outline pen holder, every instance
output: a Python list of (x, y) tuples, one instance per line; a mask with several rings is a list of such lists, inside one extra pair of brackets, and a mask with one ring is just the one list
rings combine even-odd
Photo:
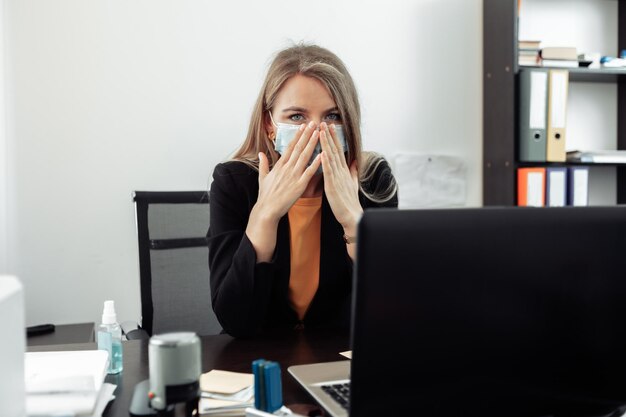
[(259, 359), (252, 362), (252, 367), (254, 379), (255, 408), (270, 413), (274, 412), (282, 407), (282, 389), (280, 365), (276, 362), (272, 361), (267, 361), (263, 359)]

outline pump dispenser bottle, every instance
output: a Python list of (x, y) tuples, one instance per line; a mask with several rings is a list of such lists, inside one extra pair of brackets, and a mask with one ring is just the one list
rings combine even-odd
[(108, 351), (109, 355), (109, 361), (108, 374), (116, 374), (121, 372), (123, 368), (122, 334), (120, 325), (117, 322), (115, 308), (113, 300), (106, 300), (104, 304), (102, 317), (102, 321), (98, 328), (97, 335), (97, 339), (98, 349)]

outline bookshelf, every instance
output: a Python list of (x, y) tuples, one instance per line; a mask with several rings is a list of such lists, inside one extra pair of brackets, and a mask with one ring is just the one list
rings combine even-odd
[[(517, 124), (518, 106), (517, 77), (519, 72), (518, 61), (518, 0), (483, 0), (483, 206), (515, 206), (517, 193), (516, 176), (517, 168), (527, 166), (547, 166), (564, 164), (520, 162), (518, 156), (518, 131)], [(626, 69), (604, 69), (570, 68), (570, 82), (617, 83), (617, 149), (626, 149)], [(602, 164), (602, 166), (614, 166), (616, 170), (616, 200), (618, 204), (626, 204), (626, 164)], [(626, 49), (626, 0), (618, 0), (618, 50)], [(601, 164), (583, 164), (588, 166)], [(568, 163), (566, 165), (581, 165)], [(596, 0), (600, 2), (608, 0)]]

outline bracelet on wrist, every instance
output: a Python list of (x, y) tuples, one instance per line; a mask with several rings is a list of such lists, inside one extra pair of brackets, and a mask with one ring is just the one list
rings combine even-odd
[(348, 235), (344, 233), (343, 238), (344, 242), (347, 244), (357, 243), (356, 242), (357, 240), (356, 236), (348, 236)]

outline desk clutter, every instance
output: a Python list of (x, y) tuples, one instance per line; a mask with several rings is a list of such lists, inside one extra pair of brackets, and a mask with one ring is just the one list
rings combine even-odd
[(201, 415), (237, 416), (258, 417), (283, 416), (302, 417), (283, 405), (282, 395), (281, 368), (277, 362), (259, 359), (252, 362), (253, 373), (247, 373), (233, 372), (215, 369), (201, 375), (200, 379), (201, 395), (199, 410)]
[(200, 376), (200, 381), (201, 397), (199, 406), (200, 414), (206, 415), (215, 414), (225, 414), (242, 415), (246, 408), (254, 405), (254, 377), (252, 373), (241, 373), (214, 369)]
[(201, 414), (218, 414), (243, 415), (247, 408), (253, 407), (258, 410), (268, 413), (274, 413), (282, 408), (282, 389), (280, 365), (276, 362), (259, 359), (252, 362), (253, 373), (243, 373), (218, 370), (212, 370), (200, 376), (201, 397), (199, 409)]
[(26, 412), (28, 417), (57, 415), (81, 417), (94, 416), (101, 416), (108, 402), (114, 399), (113, 392), (117, 386), (105, 382), (109, 361), (107, 352), (100, 350), (88, 350), (86, 351), (28, 352), (24, 354), (25, 387), (26, 393)]
[(199, 415), (241, 416), (252, 413), (260, 416), (266, 413), (276, 416), (298, 416), (282, 405), (282, 388), (280, 367), (278, 363), (261, 359), (252, 362), (253, 373), (245, 373), (214, 369), (205, 373), (201, 373), (201, 345), (199, 337), (193, 332), (175, 332), (155, 335), (150, 338), (148, 349), (149, 378), (139, 382), (134, 388), (129, 411), (130, 417), (139, 417), (184, 415), (188, 417)]
[[(179, 332), (151, 336), (148, 348), (149, 378), (139, 382), (134, 388), (129, 411), (130, 417), (149, 416), (180, 415), (181, 410), (185, 416), (201, 415), (273, 417), (279, 416), (302, 417), (283, 405), (281, 368), (278, 362), (261, 359), (252, 362), (252, 374), (215, 369), (201, 374), (201, 346), (198, 336), (192, 332)], [(101, 417), (109, 401), (116, 399), (113, 393), (118, 386), (104, 382), (109, 370), (109, 353), (105, 350), (34, 352), (24, 353), (27, 417), (71, 416), (76, 417)]]

